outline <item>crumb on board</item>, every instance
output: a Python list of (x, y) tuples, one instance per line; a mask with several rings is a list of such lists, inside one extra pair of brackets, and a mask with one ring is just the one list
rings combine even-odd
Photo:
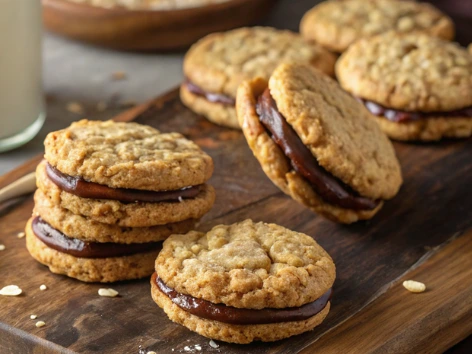
[(212, 348), (217, 349), (215, 348), (219, 348), (219, 345), (215, 342), (212, 340), (210, 340), (209, 344)]
[(425, 291), (427, 289), (426, 288), (425, 284), (417, 281), (411, 280), (407, 280), (403, 282), (403, 286), (409, 291), (415, 293), (421, 293)]
[(106, 289), (105, 288), (101, 288), (98, 290), (98, 294), (101, 296), (106, 297), (115, 297), (119, 294), (118, 291), (115, 290), (110, 288)]
[(39, 289), (42, 291), (46, 290), (47, 288), (48, 287), (44, 284), (40, 285)]
[(21, 289), (16, 285), (10, 285), (6, 286), (1, 289), (0, 290), (0, 295), (7, 296), (17, 296), (21, 294), (22, 293), (22, 289)]
[(17, 235), (18, 238), (22, 238), (25, 237), (25, 232), (19, 232)]
[(43, 321), (39, 321), (38, 322), (37, 321), (35, 325), (38, 329), (39, 328), (43, 327), (47, 324)]
[(37, 315), (33, 314), (31, 316), (30, 314), (30, 319), (35, 320), (37, 317)]
[(0, 251), (6, 250), (5, 249), (6, 247), (4, 246), (6, 245), (0, 244)]

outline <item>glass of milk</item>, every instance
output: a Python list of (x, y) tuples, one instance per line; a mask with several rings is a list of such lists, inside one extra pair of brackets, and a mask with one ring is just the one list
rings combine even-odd
[(38, 132), (42, 126), (45, 118), (42, 88), (41, 37), (42, 28), (41, 17), (41, 0), (0, 0), (0, 152), (13, 149), (31, 140)]

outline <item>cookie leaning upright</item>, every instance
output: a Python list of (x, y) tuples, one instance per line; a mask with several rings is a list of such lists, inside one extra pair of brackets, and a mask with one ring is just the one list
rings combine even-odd
[(404, 33), (427, 34), (448, 40), (453, 40), (455, 31), (453, 21), (446, 15), (430, 4), (411, 1), (383, 0), (368, 1), (362, 0), (350, 0), (348, 1), (326, 1), (317, 5), (305, 14), (300, 25), (300, 32), (306, 39), (311, 40), (334, 52), (341, 53), (357, 40), (390, 31), (396, 31)]
[(218, 225), (206, 234), (193, 231), (185, 235), (173, 235), (164, 242), (163, 249), (156, 260), (155, 267), (156, 272), (151, 279), (151, 291), (154, 301), (163, 309), (170, 319), (202, 335), (213, 339), (242, 344), (254, 341), (275, 341), (311, 330), (322, 322), (329, 312), (332, 289), (335, 278), (335, 266), (330, 256), (310, 236), (295, 232), (274, 224), (258, 223), (248, 220), (232, 225)]
[(134, 123), (97, 122), (82, 120), (65, 129), (49, 134), (45, 141), (45, 160), (38, 165), (36, 172), (37, 190), (35, 194), (35, 206), (32, 217), (26, 227), (27, 247), (33, 258), (48, 266), (52, 272), (62, 274), (88, 282), (110, 282), (145, 277), (152, 273), (154, 261), (161, 247), (161, 242), (173, 233), (184, 233), (193, 229), (196, 223), (212, 206), (215, 197), (213, 188), (205, 183), (211, 176), (213, 169), (212, 159), (191, 142), (178, 133), (162, 133), (155, 129)]
[(382, 129), (392, 138), (400, 140), (413, 140), (428, 141), (446, 138), (464, 138), (472, 135), (472, 56), (463, 48), (456, 44), (425, 35), (403, 35), (390, 33), (359, 41), (351, 46), (341, 57), (336, 66), (337, 77), (342, 87), (363, 101), (365, 105), (375, 116)]
[(396, 195), (402, 183), (400, 166), (391, 143), (362, 104), (340, 88), (334, 80), (305, 65), (283, 64), (277, 68), (268, 83), (261, 79), (244, 82), (238, 90), (237, 103), (238, 117), (248, 144), (268, 177), (284, 192), (310, 209), (335, 221), (346, 223), (372, 218), (382, 206), (384, 200), (390, 199)]
[(184, 104), (197, 113), (204, 116), (214, 123), (234, 128), (239, 128), (234, 106), (237, 88), (242, 81), (258, 77), (262, 77), (268, 79), (277, 65), (283, 62), (290, 62), (307, 63), (319, 69), (329, 75), (333, 75), (335, 57), (326, 50), (315, 44), (306, 42), (299, 34), (288, 31), (277, 30), (269, 27), (256, 27), (252, 28), (243, 28), (221, 33), (212, 34), (202, 39), (191, 48), (185, 57), (183, 70), (186, 80), (181, 86), (181, 98)]

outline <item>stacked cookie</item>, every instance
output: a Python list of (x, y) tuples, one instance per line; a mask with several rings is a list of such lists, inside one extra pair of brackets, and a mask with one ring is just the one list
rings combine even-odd
[(193, 231), (185, 235), (173, 235), (166, 240), (155, 265), (156, 272), (151, 279), (151, 292), (154, 300), (172, 320), (206, 337), (236, 343), (249, 343), (253, 341), (275, 341), (311, 330), (322, 322), (329, 312), (332, 289), (335, 278), (335, 266), (330, 256), (312, 237), (292, 231), (274, 224), (258, 223), (247, 220), (233, 225), (218, 225), (207, 233)]
[(304, 63), (314, 67), (329, 75), (333, 75), (334, 70), (335, 56), (320, 46), (306, 41), (298, 34), (288, 31), (283, 31), (268, 27), (239, 28), (232, 31), (212, 34), (202, 39), (193, 46), (186, 55), (183, 69), (187, 80), (182, 84), (180, 93), (182, 102), (192, 110), (204, 116), (214, 123), (228, 127), (240, 129), (235, 110), (235, 99), (238, 86), (242, 81), (259, 77), (268, 79), (275, 68), (282, 62), (297, 63)]
[(97, 122), (82, 120), (65, 129), (49, 134), (45, 141), (45, 160), (38, 165), (36, 173), (38, 189), (35, 194), (35, 205), (33, 216), (26, 225), (27, 247), (30, 253), (35, 259), (49, 267), (52, 272), (62, 274), (88, 282), (110, 282), (147, 276), (152, 273), (154, 261), (161, 247), (161, 241), (174, 233), (185, 233), (192, 229), (197, 221), (213, 206), (215, 195), (213, 188), (206, 183), (213, 173), (213, 160), (195, 144), (177, 133), (162, 133), (150, 127), (132, 123)]

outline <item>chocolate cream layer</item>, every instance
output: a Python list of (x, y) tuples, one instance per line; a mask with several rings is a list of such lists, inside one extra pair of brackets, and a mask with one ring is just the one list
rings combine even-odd
[(48, 176), (58, 187), (67, 192), (83, 198), (100, 199), (117, 200), (121, 202), (152, 202), (177, 202), (183, 199), (191, 199), (196, 197), (201, 190), (202, 185), (192, 186), (178, 190), (166, 191), (152, 191), (109, 187), (105, 185), (87, 181), (81, 178), (67, 175), (63, 173), (48, 163), (47, 162), (46, 171)]
[(330, 289), (318, 299), (312, 302), (299, 307), (280, 309), (267, 308), (258, 310), (237, 308), (224, 305), (225, 304), (217, 304), (201, 299), (195, 298), (189, 295), (179, 293), (173, 289), (168, 287), (155, 272), (151, 278), (156, 284), (159, 290), (164, 294), (175, 304), (183, 310), (201, 318), (237, 325), (248, 325), (278, 323), (297, 321), (302, 321), (314, 316), (323, 310), (331, 299), (332, 293), (332, 289)]
[(81, 258), (104, 258), (119, 257), (156, 250), (160, 249), (162, 242), (124, 244), (112, 243), (104, 243), (86, 242), (81, 240), (68, 237), (58, 230), (54, 228), (40, 217), (33, 218), (32, 225), (33, 233), (45, 244), (50, 248), (57, 250), (57, 251)]
[(258, 99), (256, 110), (263, 125), (270, 133), (271, 137), (274, 141), (282, 150), (287, 158), (289, 159), (294, 170), (306, 179), (311, 185), (316, 193), (325, 201), (336, 206), (348, 209), (359, 210), (370, 210), (374, 209), (379, 205), (379, 201), (359, 196), (348, 186), (328, 172), (320, 165), (317, 160), (303, 143), (297, 134), (278, 110), (276, 103), (273, 99), (268, 88)]
[(189, 91), (195, 95), (200, 96), (204, 98), (208, 101), (212, 103), (217, 103), (229, 106), (235, 106), (235, 99), (227, 95), (216, 93), (207, 92), (200, 87), (191, 82), (190, 80), (186, 79), (184, 85), (187, 89)]
[(390, 121), (398, 123), (405, 123), (418, 120), (432, 118), (444, 117), (448, 118), (459, 117), (463, 117), (472, 118), (472, 106), (464, 108), (459, 110), (440, 112), (439, 111), (433, 112), (416, 112), (397, 110), (385, 107), (375, 102), (367, 100), (360, 98), (357, 99), (363, 103), (368, 110), (375, 116), (384, 117)]

